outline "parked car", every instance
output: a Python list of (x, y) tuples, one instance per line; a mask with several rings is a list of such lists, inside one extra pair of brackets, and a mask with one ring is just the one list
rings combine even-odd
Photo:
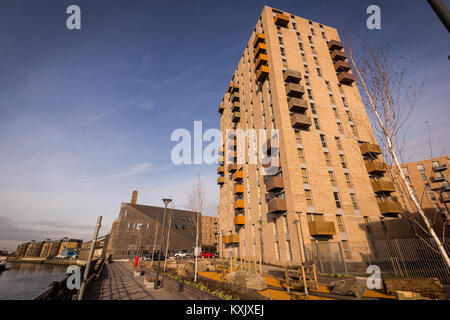
[(175, 254), (175, 258), (186, 258), (187, 256), (187, 252), (183, 250), (180, 251), (176, 253)]
[(216, 257), (216, 253), (214, 252), (212, 252), (205, 250), (201, 252), (200, 257), (201, 258), (211, 258)]
[[(141, 259), (145, 261), (151, 261), (152, 259), (152, 255), (151, 253), (149, 254), (143, 254), (141, 255)], [(153, 261), (157, 261), (159, 257), (159, 252), (155, 252), (153, 256)], [(161, 253), (161, 260), (165, 260), (165, 258), (164, 254)]]

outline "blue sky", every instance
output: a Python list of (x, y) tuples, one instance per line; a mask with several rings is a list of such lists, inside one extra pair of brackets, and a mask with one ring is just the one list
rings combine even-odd
[[(187, 202), (187, 196), (199, 172), (207, 191), (206, 215), (215, 215), (218, 202), (216, 166), (201, 165), (175, 166), (170, 162), (171, 132), (178, 127), (193, 130), (193, 120), (203, 120), (203, 129), (219, 127), (217, 107), (262, 9), (265, 4), (340, 29), (345, 25), (365, 29), (366, 7), (375, 3), (381, 7), (382, 30), (364, 31), (373, 45), (390, 42), (393, 55), (407, 57), (410, 81), (425, 81), (424, 92), (408, 124), (408, 160), (428, 159), (426, 120), (431, 125), (434, 154), (446, 154), (450, 146), (448, 137), (449, 61), (450, 47), (446, 30), (425, 1), (339, 1), (270, 1), (65, 1), (61, 0), (43, 1), (2, 0), (0, 7), (0, 246), (14, 247), (17, 241), (67, 235), (89, 239), (98, 214), (103, 215), (102, 233), (108, 232), (112, 221), (117, 216), (121, 201), (129, 201), (132, 190), (139, 190), (139, 204), (162, 205), (161, 197), (172, 196), (176, 207), (183, 208)], [(80, 5), (82, 17), (82, 30), (71, 31), (66, 28), (66, 8), (71, 4)]]

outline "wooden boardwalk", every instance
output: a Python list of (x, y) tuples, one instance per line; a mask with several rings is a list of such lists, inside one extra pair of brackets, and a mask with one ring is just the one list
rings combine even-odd
[(83, 300), (183, 300), (187, 298), (182, 295), (176, 295), (167, 291), (163, 288), (156, 290), (152, 288), (148, 290), (144, 285), (144, 276), (135, 277), (127, 262), (113, 262), (113, 263), (105, 265), (101, 276), (98, 280), (94, 280), (87, 289)]

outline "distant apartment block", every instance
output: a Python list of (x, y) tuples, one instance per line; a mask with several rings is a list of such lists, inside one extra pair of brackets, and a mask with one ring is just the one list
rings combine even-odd
[[(387, 234), (411, 237), (411, 228), (400, 216), (405, 210), (392, 194), (396, 188), (386, 175), (386, 166), (383, 160), (355, 82), (347, 56), (336, 29), (265, 6), (245, 48), (219, 107), (221, 131), (225, 141), (220, 151), (217, 183), (220, 187), (220, 205), (218, 209), (219, 229), (219, 250), (226, 256), (254, 258), (277, 264), (297, 264), (306, 260), (309, 253), (321, 244), (337, 243), (346, 259), (364, 259), (361, 253), (350, 244), (371, 240), (385, 239)], [(227, 130), (266, 130), (269, 138), (273, 129), (278, 130), (278, 135), (267, 142), (264, 147), (268, 155), (279, 155), (279, 164), (271, 174), (266, 174), (266, 164), (249, 162), (249, 138), (244, 141), (245, 163), (237, 163), (239, 148), (235, 133), (227, 134)]]
[(75, 239), (64, 238), (60, 240), (53, 240), (47, 239), (43, 241), (38, 241), (32, 240), (28, 242), (20, 243), (17, 248), (15, 252), (15, 257), (52, 258), (63, 254), (64, 249), (69, 250), (74, 250), (80, 248), (82, 241), (83, 240)]
[[(450, 198), (449, 172), (448, 168), (450, 163), (448, 155), (441, 157), (408, 163), (401, 165), (404, 174), (407, 180), (414, 192), (414, 196), (424, 210), (426, 215), (433, 224), (435, 232), (441, 237), (445, 232), (446, 237), (450, 237), (450, 216), (449, 212)], [(408, 194), (406, 187), (399, 187), (402, 201), (405, 209), (421, 222), (421, 218), (416, 215), (418, 211), (412, 200), (407, 196)], [(422, 237), (423, 235), (419, 227), (415, 229)], [(399, 174), (394, 180), (399, 181)]]

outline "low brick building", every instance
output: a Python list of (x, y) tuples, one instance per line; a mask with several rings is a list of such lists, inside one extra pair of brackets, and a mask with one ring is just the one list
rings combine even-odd
[[(137, 198), (137, 193), (133, 193), (133, 197), (131, 203), (122, 203), (121, 206), (118, 219), (114, 221), (112, 227), (106, 255), (112, 254), (113, 259), (127, 259), (139, 254), (145, 254), (152, 253), (154, 248), (158, 251), (163, 221), (164, 207), (160, 207), (136, 204)], [(173, 253), (180, 250), (192, 251), (195, 246), (196, 230), (195, 226), (197, 213), (190, 211), (167, 208), (164, 232), (165, 239), (163, 247), (163, 252), (165, 253), (169, 227), (170, 223), (169, 253)], [(199, 242), (200, 246), (202, 240), (200, 236)], [(200, 218), (200, 228), (202, 222)]]
[[(110, 237), (110, 233), (106, 235), (98, 238), (96, 242), (93, 255), (93, 259), (101, 258), (105, 258), (106, 256), (106, 251)], [(79, 256), (78, 258), (81, 260), (87, 260), (89, 256), (89, 254), (92, 244), (92, 240), (87, 242), (86, 242), (81, 245)]]

